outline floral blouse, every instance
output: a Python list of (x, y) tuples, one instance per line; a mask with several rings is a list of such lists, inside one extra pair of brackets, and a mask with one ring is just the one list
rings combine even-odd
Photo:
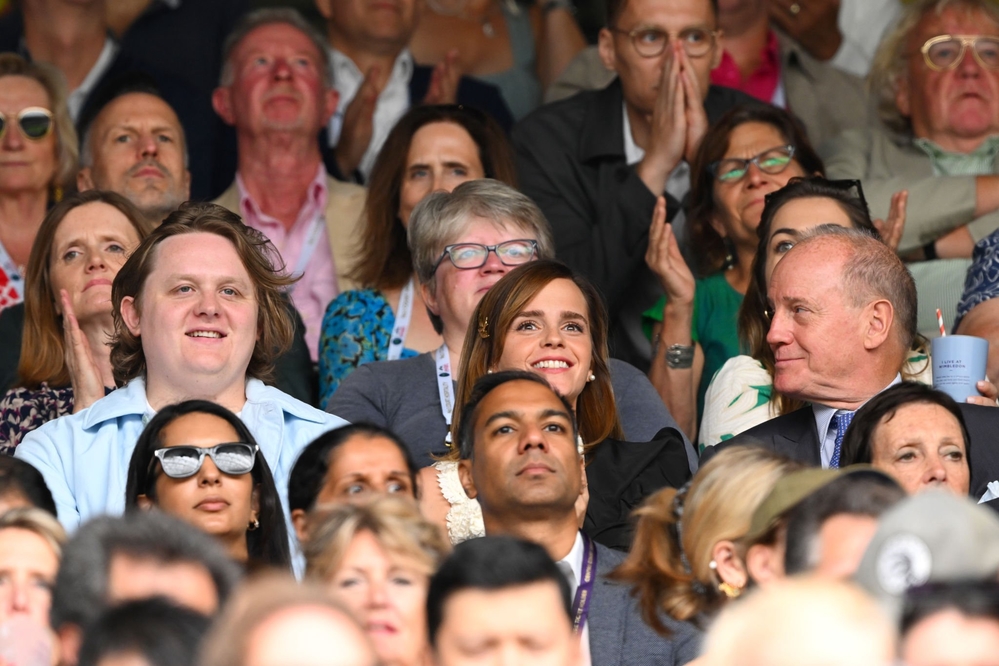
[[(370, 362), (387, 360), (392, 330), (395, 324), (395, 315), (390, 305), (381, 292), (373, 289), (343, 291), (329, 305), (323, 318), (319, 347), (319, 358), (320, 406), (324, 408), (340, 384), (355, 368)], [(404, 347), (400, 359), (418, 356), (419, 352)]]
[(6, 393), (0, 401), (0, 454), (13, 455), (15, 448), (28, 433), (49, 421), (72, 413), (74, 405), (73, 387), (53, 388), (46, 383), (42, 383), (40, 388), (36, 390), (21, 387), (12, 389)]

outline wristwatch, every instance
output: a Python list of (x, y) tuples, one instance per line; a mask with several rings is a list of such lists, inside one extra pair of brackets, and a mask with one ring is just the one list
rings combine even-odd
[(692, 367), (694, 355), (694, 345), (688, 345), (672, 344), (666, 350), (665, 357), (668, 367), (672, 369), (688, 369)]

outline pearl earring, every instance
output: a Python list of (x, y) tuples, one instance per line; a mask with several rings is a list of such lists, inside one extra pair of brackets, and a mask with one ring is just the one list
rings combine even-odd
[(595, 380), (596, 378), (595, 374), (591, 372), (588, 377), (587, 380), (587, 381), (591, 382)]
[(715, 570), (717, 569), (717, 562), (713, 560), (711, 562), (710, 560), (709, 567), (710, 569)]

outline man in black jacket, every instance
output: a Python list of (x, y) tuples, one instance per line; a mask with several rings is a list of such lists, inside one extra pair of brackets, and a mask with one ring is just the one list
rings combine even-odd
[[(604, 90), (583, 93), (537, 110), (516, 127), (513, 134), (521, 189), (538, 203), (554, 228), (558, 257), (590, 278), (605, 295), (615, 326), (612, 335), (615, 356), (647, 369), (652, 350), (640, 327), (640, 313), (656, 302), (662, 291), (644, 260), (656, 197), (666, 195), (669, 217), (683, 239), (681, 203), (690, 186), (689, 164), (710, 124), (734, 105), (755, 101), (734, 90), (710, 86), (708, 76), (721, 57), (717, 26), (717, 0), (611, 0), (608, 4), (608, 26), (600, 32), (599, 51), (606, 67), (615, 71), (618, 77)], [(662, 350), (671, 344), (665, 339)]]

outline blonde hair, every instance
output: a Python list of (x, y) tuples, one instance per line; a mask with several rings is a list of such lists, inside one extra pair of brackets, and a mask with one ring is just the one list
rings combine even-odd
[(909, 40), (917, 25), (929, 13), (934, 11), (938, 17), (948, 7), (962, 7), (970, 12), (976, 10), (983, 12), (999, 26), (999, 4), (991, 0), (915, 0), (907, 5), (893, 29), (884, 36), (875, 54), (867, 81), (869, 94), (874, 98), (879, 119), (890, 130), (902, 135), (909, 135), (912, 131), (910, 120), (901, 114), (896, 104), (896, 93), (901, 82), (907, 78), (908, 57), (922, 57), (918, 50), (909, 49)]
[(68, 95), (64, 78), (57, 68), (45, 63), (30, 62), (15, 53), (2, 53), (0, 57), (0, 78), (8, 76), (20, 76), (37, 81), (46, 91), (49, 98), (53, 119), (56, 143), (57, 170), (53, 177), (52, 185), (69, 190), (75, 189), (75, 183), (79, 154), (78, 136), (69, 112), (67, 104)]
[(426, 520), (412, 502), (389, 496), (376, 498), (363, 505), (340, 505), (318, 515), (316, 525), (311, 529), (309, 539), (304, 548), (307, 577), (328, 581), (339, 568), (346, 552), (354, 538), (362, 532), (370, 532), (386, 551), (415, 560), (428, 576), (432, 574), (447, 555), (450, 549), (439, 528)]
[(59, 559), (61, 559), (62, 551), (67, 541), (66, 532), (56, 518), (44, 510), (33, 507), (19, 507), (7, 511), (0, 515), (0, 531), (7, 529), (20, 529), (32, 532), (42, 538), (50, 547)]
[(710, 566), (714, 545), (723, 540), (739, 541), (748, 531), (753, 513), (780, 477), (802, 466), (769, 450), (754, 446), (737, 446), (723, 450), (697, 472), (688, 489), (664, 489), (654, 494), (634, 513), (637, 523), (632, 548), (627, 558), (611, 575), (616, 579), (631, 584), (646, 623), (663, 635), (670, 633), (660, 618), (662, 610), (678, 621), (688, 621), (702, 614), (714, 614), (725, 600), (716, 590), (720, 580)]

